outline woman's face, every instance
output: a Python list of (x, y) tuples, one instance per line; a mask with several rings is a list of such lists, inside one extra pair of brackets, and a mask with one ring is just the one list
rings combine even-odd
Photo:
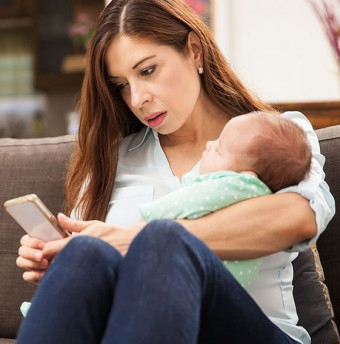
[(147, 39), (139, 39), (122, 35), (115, 38), (109, 47), (105, 58), (108, 74), (111, 81), (115, 86), (130, 109), (142, 123), (153, 128), (158, 132), (164, 135), (173, 133), (180, 129), (194, 113), (201, 90), (200, 81), (193, 51), (184, 56), (169, 46), (159, 45)]

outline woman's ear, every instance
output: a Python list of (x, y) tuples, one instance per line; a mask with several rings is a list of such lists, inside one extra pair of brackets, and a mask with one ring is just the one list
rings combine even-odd
[(203, 54), (202, 45), (200, 40), (198, 36), (192, 30), (188, 35), (187, 46), (188, 44), (188, 52), (191, 57), (192, 57), (193, 61), (195, 64), (196, 68), (203, 66)]

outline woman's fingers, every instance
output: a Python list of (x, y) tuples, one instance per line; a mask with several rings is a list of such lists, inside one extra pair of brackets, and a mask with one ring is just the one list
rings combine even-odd
[(29, 271), (27, 271), (23, 273), (23, 279), (27, 282), (29, 282), (37, 284), (41, 280), (45, 273), (45, 271), (33, 270)]
[(21, 238), (20, 243), (23, 246), (25, 246), (38, 249), (43, 249), (45, 242), (39, 239), (33, 238), (26, 234)]
[(41, 249), (37, 249), (26, 246), (20, 246), (18, 253), (19, 256), (32, 261), (41, 262), (44, 257)]
[(58, 216), (58, 220), (61, 226), (65, 229), (70, 232), (80, 232), (87, 228), (88, 227), (100, 221), (85, 221), (75, 220), (68, 217), (61, 213), (59, 213)]
[(19, 256), (16, 261), (16, 265), (21, 268), (27, 270), (33, 270), (37, 269), (40, 270), (44, 270), (48, 268), (49, 262), (47, 259), (43, 259), (40, 261), (39, 262), (24, 258), (21, 256)]
[(69, 237), (63, 239), (51, 241), (46, 243), (42, 252), (43, 256), (46, 257), (53, 257), (61, 251), (72, 238), (73, 237)]
[(35, 283), (41, 279), (45, 271), (49, 265), (49, 261), (44, 257), (42, 250), (45, 246), (45, 242), (39, 239), (33, 238), (28, 235), (25, 235), (21, 238), (20, 243), (21, 245), (18, 251), (19, 256), (16, 261), (16, 265), (20, 268), (27, 270), (23, 274), (23, 279), (26, 281)]

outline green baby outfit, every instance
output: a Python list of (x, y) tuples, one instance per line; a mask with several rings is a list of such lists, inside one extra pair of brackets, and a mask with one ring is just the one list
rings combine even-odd
[[(264, 195), (271, 194), (270, 189), (259, 179), (251, 174), (243, 173), (238, 173), (231, 171), (221, 171), (200, 175), (196, 175), (189, 173), (183, 176), (182, 181), (183, 188), (178, 190), (140, 207), (142, 217), (145, 221), (149, 221), (157, 219), (195, 219), (230, 205), (247, 199)], [(240, 284), (246, 289), (250, 286), (257, 276), (262, 259), (250, 259), (252, 260), (228, 261), (223, 261), (224, 264)]]

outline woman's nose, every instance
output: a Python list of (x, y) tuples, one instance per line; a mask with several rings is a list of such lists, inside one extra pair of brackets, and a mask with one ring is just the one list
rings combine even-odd
[(131, 103), (132, 107), (138, 109), (142, 108), (145, 103), (151, 100), (151, 96), (149, 92), (143, 87), (140, 85), (134, 85), (132, 86), (131, 87), (131, 96), (130, 94), (131, 99)]

